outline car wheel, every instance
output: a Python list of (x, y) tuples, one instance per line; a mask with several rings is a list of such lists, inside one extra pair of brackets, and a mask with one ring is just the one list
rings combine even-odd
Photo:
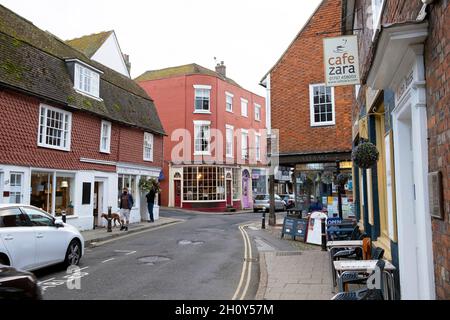
[(77, 265), (79, 264), (81, 257), (81, 245), (79, 241), (77, 240), (72, 240), (69, 245), (66, 254), (65, 260), (65, 264), (66, 266)]
[(0, 265), (9, 266), (9, 262), (8, 262), (7, 258), (3, 257), (0, 255)]

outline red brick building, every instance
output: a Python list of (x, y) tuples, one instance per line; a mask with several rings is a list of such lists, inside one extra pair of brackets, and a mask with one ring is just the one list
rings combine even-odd
[(65, 211), (68, 216), (68, 222), (83, 230), (105, 223), (98, 217), (111, 206), (117, 212), (119, 194), (124, 186), (129, 188), (135, 200), (131, 221), (136, 222), (146, 218), (146, 206), (141, 203), (142, 196), (137, 185), (141, 177), (159, 177), (162, 166), (162, 144), (164, 132), (152, 100), (133, 80), (89, 58), (81, 51), (75, 49), (52, 35), (37, 28), (33, 24), (0, 5), (0, 109), (0, 203), (22, 203), (35, 205), (56, 216)]
[(364, 138), (376, 145), (380, 153), (380, 158), (376, 166), (368, 170), (355, 169), (355, 197), (357, 201), (357, 216), (364, 230), (371, 235), (375, 244), (386, 250), (385, 256), (398, 268), (398, 297), (405, 299), (450, 299), (449, 217), (450, 207), (450, 144), (448, 79), (450, 46), (448, 1), (348, 0), (344, 2), (344, 33), (359, 35), (360, 67), (363, 85), (357, 91), (357, 99), (353, 107), (353, 140), (355, 147)]
[[(339, 161), (342, 169), (352, 167), (347, 163), (351, 158), (351, 107), (353, 96), (353, 88), (347, 86), (339, 87), (325, 87), (323, 55), (323, 38), (340, 35), (341, 29), (341, 1), (322, 1), (322, 2), (271, 70), (266, 74), (261, 83), (267, 89), (271, 115), (271, 129), (278, 130), (279, 148), (279, 157), (280, 167), (294, 168), (294, 183), (298, 182), (296, 195), (305, 197), (302, 201), (309, 202), (309, 195), (315, 195), (326, 206), (330, 204), (330, 213), (336, 213), (335, 201), (330, 203), (322, 197), (329, 197), (336, 196), (336, 189), (330, 180), (322, 179), (323, 174), (328, 177), (336, 172), (336, 161)], [(349, 198), (344, 200), (348, 203), (353, 199)]]
[(217, 65), (216, 72), (194, 64), (146, 72), (136, 79), (145, 91), (155, 99), (159, 115), (168, 135), (164, 140), (164, 174), (165, 178), (162, 182), (162, 205), (209, 211), (225, 211), (227, 207), (242, 208), (252, 208), (252, 194), (266, 193), (266, 170), (263, 161), (265, 157), (265, 132), (266, 124), (265, 99), (241, 87), (234, 81), (226, 76), (226, 69), (224, 63)]

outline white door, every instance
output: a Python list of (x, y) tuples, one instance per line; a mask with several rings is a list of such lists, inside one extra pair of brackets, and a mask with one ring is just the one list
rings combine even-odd
[(64, 260), (68, 245), (67, 240), (68, 238), (64, 228), (57, 228), (54, 224), (54, 219), (40, 210), (29, 207), (23, 207), (22, 209), (28, 216), (32, 226), (36, 239), (36, 266), (41, 267), (52, 264), (61, 262)]
[(12, 266), (21, 269), (32, 269), (35, 265), (36, 242), (34, 233), (27, 215), (22, 212), (18, 207), (14, 208), (6, 208), (0, 210), (0, 237), (8, 253), (11, 260), (10, 262)]

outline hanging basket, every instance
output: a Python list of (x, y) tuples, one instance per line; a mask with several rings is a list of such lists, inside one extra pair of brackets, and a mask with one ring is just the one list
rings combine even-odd
[(139, 182), (139, 187), (142, 191), (147, 192), (148, 192), (152, 189), (154, 189), (155, 192), (158, 193), (161, 191), (160, 188), (160, 184), (156, 178), (151, 178), (147, 179), (143, 177), (142, 176)]
[(321, 178), (321, 182), (328, 185), (329, 184), (331, 184), (333, 180), (333, 173), (330, 171), (326, 171), (322, 174)]
[(344, 173), (341, 173), (337, 175), (335, 180), (335, 184), (339, 186), (343, 186), (347, 183), (349, 179), (349, 175)]
[(375, 165), (379, 158), (379, 153), (376, 147), (373, 143), (369, 142), (364, 142), (355, 148), (352, 153), (352, 159), (355, 164), (360, 168), (364, 169), (368, 169)]

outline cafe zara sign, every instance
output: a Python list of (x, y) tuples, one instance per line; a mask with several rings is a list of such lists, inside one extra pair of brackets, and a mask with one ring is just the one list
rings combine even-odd
[(356, 34), (355, 35), (347, 36), (327, 38), (323, 38), (324, 48), (325, 80), (327, 86), (359, 85), (360, 83), (359, 68), (358, 43)]

